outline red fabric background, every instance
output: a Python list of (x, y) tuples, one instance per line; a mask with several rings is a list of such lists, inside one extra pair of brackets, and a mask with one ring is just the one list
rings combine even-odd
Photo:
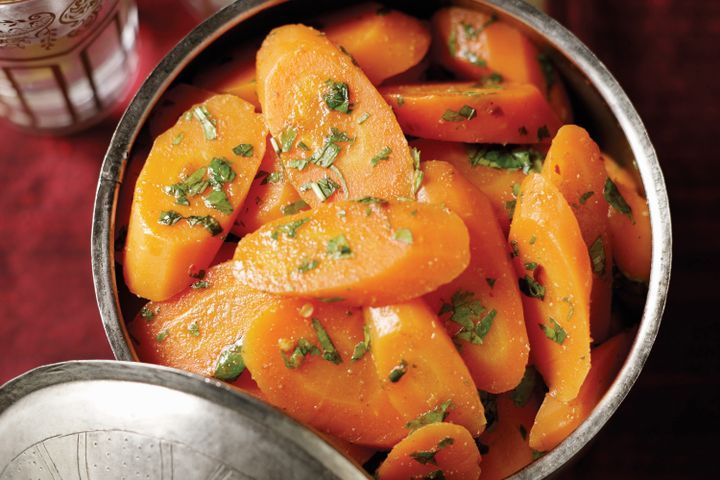
[[(716, 319), (716, 279), (720, 266), (720, 189), (717, 171), (717, 149), (720, 102), (720, 2), (712, 0), (595, 0), (591, 1), (557, 0), (549, 2), (555, 15), (591, 47), (619, 79), (645, 121), (664, 168), (674, 214), (675, 258), (671, 295), (659, 338), (644, 372), (622, 407), (581, 460), (569, 467), (563, 478), (699, 478), (718, 471), (714, 457), (720, 416), (720, 331)], [(0, 383), (39, 365), (70, 359), (111, 358), (96, 307), (90, 271), (90, 220), (99, 167), (119, 113), (92, 129), (74, 136), (59, 138), (29, 136), (0, 123)], [(181, 14), (177, 0), (140, 0), (142, 78), (174, 43), (194, 25), (191, 16)]]

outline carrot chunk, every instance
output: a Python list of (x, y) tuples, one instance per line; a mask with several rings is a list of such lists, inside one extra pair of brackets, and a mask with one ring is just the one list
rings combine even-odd
[(182, 83), (178, 83), (165, 92), (156, 105), (149, 120), (149, 130), (152, 137), (155, 138), (173, 126), (174, 126), (183, 113), (189, 110), (192, 106), (203, 102), (215, 95), (214, 90), (199, 88), (192, 85)]

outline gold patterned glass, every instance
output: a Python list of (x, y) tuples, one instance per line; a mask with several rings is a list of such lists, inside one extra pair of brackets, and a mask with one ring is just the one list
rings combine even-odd
[(137, 67), (136, 41), (137, 35), (137, 8), (134, 0), (0, 0), (0, 115), (16, 125), (34, 131), (54, 133), (68, 133), (88, 126), (103, 118), (131, 87)]

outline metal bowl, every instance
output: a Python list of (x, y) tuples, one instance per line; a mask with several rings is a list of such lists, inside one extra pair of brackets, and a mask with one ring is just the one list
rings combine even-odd
[[(651, 272), (647, 294), (636, 339), (624, 365), (613, 384), (587, 420), (559, 446), (515, 475), (516, 479), (543, 478), (557, 471), (581, 451), (616, 411), (641, 372), (656, 337), (666, 300), (671, 268), (671, 221), (666, 188), (655, 152), (641, 120), (625, 93), (611, 74), (589, 49), (559, 23), (520, 0), (455, 0), (453, 4), (490, 11), (521, 29), (549, 54), (567, 82), (581, 123), (607, 152), (623, 163), (628, 164), (635, 161), (648, 199), (653, 240)], [(116, 276), (114, 257), (115, 220), (116, 202), (129, 156), (142, 137), (143, 127), (151, 111), (164, 91), (175, 81), (218, 53), (218, 46), (228, 41), (239, 42), (290, 21), (302, 21), (324, 9), (336, 8), (331, 1), (242, 0), (221, 10), (187, 35), (160, 63), (143, 84), (118, 125), (104, 160), (96, 194), (92, 238), (92, 263), (97, 300), (105, 330), (115, 355), (120, 360), (135, 360), (123, 318), (128, 303), (119, 294), (124, 288), (122, 275)], [(420, 16), (426, 15), (439, 6), (449, 3), (440, 1), (417, 2), (388, 0), (386, 4)]]

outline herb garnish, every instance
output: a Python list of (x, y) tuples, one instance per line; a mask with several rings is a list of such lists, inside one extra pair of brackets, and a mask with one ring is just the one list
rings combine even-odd
[(498, 419), (497, 395), (482, 390), (478, 390), (479, 396), (485, 412), (486, 422), (486, 431), (492, 431), (494, 428)]
[(212, 187), (217, 190), (221, 188), (221, 185), (233, 181), (236, 177), (235, 173), (227, 159), (220, 157), (216, 157), (211, 160), (208, 170), (209, 181)]
[(161, 331), (156, 335), (156, 342), (160, 343), (164, 341), (167, 337), (169, 334), (168, 330), (166, 329), (165, 329)]
[(415, 419), (409, 422), (405, 425), (406, 429), (415, 430), (425, 425), (442, 422), (447, 416), (452, 405), (452, 400), (448, 399), (431, 410), (422, 414)]
[(157, 222), (163, 225), (169, 225), (167, 226), (173, 225), (183, 218), (183, 216), (177, 212), (173, 211), (162, 211)]
[(245, 364), (242, 355), (242, 339), (238, 339), (234, 344), (225, 347), (221, 352), (216, 364), (215, 371), (213, 376), (219, 380), (231, 382), (237, 379), (245, 369)]
[(447, 109), (441, 118), (445, 121), (450, 122), (459, 122), (473, 119), (477, 114), (476, 109), (468, 105), (463, 105), (457, 112), (451, 109)]
[(281, 211), (283, 215), (290, 215), (295, 214), (309, 207), (309, 206), (305, 201), (301, 199), (283, 206), (281, 207)]
[(424, 172), (420, 169), (421, 153), (419, 149), (413, 147), (411, 150), (411, 155), (413, 162), (413, 178), (412, 187), (413, 195), (416, 195), (421, 186), (424, 176)]
[(320, 262), (316, 259), (309, 259), (311, 260), (306, 260), (298, 266), (298, 271), (302, 273), (305, 273), (318, 267)]
[(351, 359), (353, 361), (358, 361), (369, 351), (370, 347), (370, 333), (368, 325), (364, 325), (363, 330), (363, 340), (357, 343), (352, 354)]
[(392, 154), (392, 149), (388, 146), (384, 146), (370, 161), (373, 166), (377, 166), (377, 164), (381, 161), (387, 161), (389, 158), (391, 152)]
[(370, 116), (371, 115), (367, 112), (364, 112), (359, 116), (357, 120), (357, 124), (361, 124), (365, 122)]
[(583, 205), (587, 202), (588, 199), (594, 195), (594, 192), (593, 191), (589, 191), (584, 193), (579, 197), (579, 202), (582, 206)]
[(197, 337), (200, 335), (200, 331), (197, 322), (193, 322), (188, 325), (187, 329), (192, 336)]
[(445, 478), (444, 473), (442, 470), (435, 470), (421, 477), (419, 477), (419, 480), (446, 480), (446, 476)]
[(482, 344), (485, 337), (491, 328), (497, 313), (495, 308), (486, 313), (486, 309), (479, 300), (475, 299), (475, 294), (471, 291), (457, 290), (451, 297), (450, 303), (444, 303), (439, 310), (438, 315), (442, 315), (446, 313), (451, 312), (449, 320), (463, 327), (453, 336), (454, 339), (467, 341), (476, 344)]
[(140, 313), (141, 317), (147, 321), (148, 323), (154, 318), (155, 314), (155, 312), (154, 312), (147, 307), (147, 305), (141, 308)]
[(552, 326), (552, 328), (545, 325), (541, 323), (538, 324), (540, 328), (543, 332), (547, 338), (558, 344), (562, 345), (567, 336), (566, 332), (560, 324), (553, 318), (549, 316), (549, 320)]
[(522, 293), (531, 298), (536, 298), (540, 300), (544, 300), (545, 294), (545, 287), (538, 282), (532, 277), (526, 274), (524, 277), (519, 279), (519, 287)]
[(316, 318), (313, 318), (311, 322), (322, 348), (322, 358), (335, 364), (343, 363), (340, 356), (326, 331), (321, 324)]
[(312, 344), (304, 338), (301, 337), (297, 342), (297, 344), (294, 350), (290, 356), (287, 356), (285, 351), (281, 350), (281, 355), (283, 359), (285, 366), (290, 369), (295, 369), (299, 367), (303, 360), (308, 355), (319, 355), (320, 351), (318, 347)]
[(632, 210), (618, 189), (615, 183), (608, 177), (606, 180), (603, 191), (604, 198), (617, 211), (625, 215), (634, 223), (635, 223), (632, 213)]
[(337, 259), (350, 257), (352, 255), (352, 251), (345, 236), (341, 234), (327, 241), (326, 251), (331, 258)]
[(180, 132), (172, 139), (172, 145), (179, 145), (182, 141), (184, 138), (184, 133)]
[(205, 280), (199, 280), (191, 284), (191, 288), (194, 289), (205, 289), (209, 287), (209, 283)]
[(193, 108), (193, 115), (197, 118), (200, 123), (204, 133), (206, 140), (213, 140), (217, 138), (216, 120), (211, 116), (208, 110), (205, 105), (201, 105)]
[(291, 150), (298, 133), (296, 129), (291, 126), (286, 129), (281, 133), (280, 138), (280, 150), (283, 154)]
[(252, 144), (240, 144), (238, 145), (232, 149), (235, 154), (239, 156), (247, 157), (251, 157), (254, 149)]
[(321, 202), (330, 197), (334, 192), (341, 187), (330, 178), (327, 176), (315, 182), (308, 182), (300, 186), (300, 191), (304, 192), (308, 190), (312, 190)]
[(392, 368), (388, 376), (388, 380), (392, 383), (396, 383), (404, 376), (407, 371), (407, 362), (402, 358), (398, 365)]
[(213, 190), (210, 194), (204, 197), (204, 202), (207, 207), (215, 209), (226, 215), (233, 213), (233, 208), (225, 192), (221, 190)]
[(271, 234), (271, 239), (278, 240), (281, 234), (285, 234), (287, 238), (295, 238), (297, 231), (301, 226), (310, 221), (310, 218), (306, 217), (283, 224), (277, 227), (273, 230)]
[(330, 109), (338, 111), (342, 113), (350, 114), (352, 105), (350, 104), (349, 93), (349, 89), (347, 83), (341, 82), (336, 82), (330, 79), (325, 82), (326, 90), (323, 97), (327, 105)]
[(592, 244), (589, 250), (590, 260), (591, 258), (592, 271), (600, 276), (604, 275), (605, 271), (606, 256), (604, 247), (603, 242), (602, 236), (599, 236)]
[(410, 457), (420, 463), (424, 465), (429, 463), (437, 466), (437, 462), (435, 456), (441, 449), (451, 445), (454, 443), (454, 439), (451, 437), (446, 437), (441, 440), (433, 450), (427, 451), (419, 451), (410, 453)]
[(288, 162), (287, 167), (296, 169), (300, 171), (303, 171), (307, 166), (310, 162), (308, 159), (293, 159)]
[(531, 148), (521, 147), (511, 147), (495, 145), (482, 145), (468, 144), (466, 147), (469, 162), (472, 167), (483, 166), (499, 169), (514, 170), (521, 170), (526, 174), (532, 171), (540, 173), (544, 157), (541, 153)]
[(394, 239), (401, 242), (409, 245), (413, 243), (413, 236), (412, 231), (406, 228), (400, 228), (395, 231), (394, 235)]

